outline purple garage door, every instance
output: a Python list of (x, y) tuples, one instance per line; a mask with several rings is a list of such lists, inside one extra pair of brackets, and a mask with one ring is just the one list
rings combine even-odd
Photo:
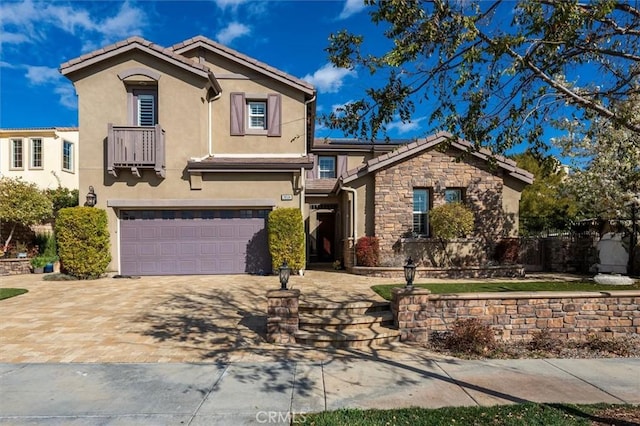
[(269, 255), (266, 231), (266, 222), (267, 210), (128, 210), (120, 213), (120, 237), (121, 275), (172, 275), (260, 273), (271, 272), (271, 260)]

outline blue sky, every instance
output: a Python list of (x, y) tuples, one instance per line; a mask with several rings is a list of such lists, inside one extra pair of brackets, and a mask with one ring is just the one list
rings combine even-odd
[[(318, 91), (318, 113), (326, 112), (362, 95), (372, 82), (368, 72), (337, 69), (330, 65), (325, 51), (330, 33), (345, 29), (380, 38), (380, 46), (389, 43), (372, 24), (362, 0), (308, 1), (217, 0), (203, 1), (46, 1), (0, 1), (0, 92), (0, 128), (68, 126), (77, 126), (77, 101), (72, 84), (58, 73), (60, 63), (136, 34), (166, 47), (197, 35), (203, 35), (314, 84)], [(420, 137), (428, 133), (424, 119), (418, 118), (412, 123), (393, 123), (390, 127), (390, 137)], [(319, 128), (318, 135), (333, 137), (343, 136), (335, 131)]]

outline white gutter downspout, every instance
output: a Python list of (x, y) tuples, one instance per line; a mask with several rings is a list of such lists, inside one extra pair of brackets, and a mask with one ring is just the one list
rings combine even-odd
[(213, 156), (213, 151), (212, 128), (213, 123), (212, 114), (212, 102), (220, 98), (223, 92), (219, 92), (215, 97), (209, 99), (208, 104), (208, 127), (207, 129), (208, 133), (207, 137), (208, 143), (208, 154), (204, 156), (200, 157), (192, 157), (192, 161), (201, 161), (209, 157)]
[[(349, 192), (353, 193), (352, 214), (352, 232), (353, 244), (355, 245), (357, 238), (357, 192), (354, 188), (348, 187), (343, 186), (342, 180), (340, 180), (340, 184), (339, 189)], [(355, 252), (355, 248), (353, 251), (354, 260), (353, 258), (353, 265), (357, 267)]]

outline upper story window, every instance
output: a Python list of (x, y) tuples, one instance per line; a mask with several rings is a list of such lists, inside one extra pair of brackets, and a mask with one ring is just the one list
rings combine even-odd
[(428, 236), (429, 225), (428, 221), (429, 205), (430, 205), (429, 198), (429, 189), (413, 189), (413, 230), (414, 234)]
[(143, 89), (133, 89), (132, 91), (134, 102), (133, 101), (134, 113), (134, 124), (138, 126), (153, 126), (158, 124), (157, 115), (157, 88), (147, 88)]
[(329, 179), (336, 178), (336, 158), (332, 156), (320, 156), (318, 159), (318, 177), (321, 179)]
[(30, 139), (30, 168), (35, 169), (39, 169), (43, 168), (43, 144), (42, 139), (38, 138), (33, 138), (35, 139)]
[(73, 172), (74, 170), (74, 144), (68, 141), (63, 141), (62, 154), (62, 169), (66, 171)]
[(266, 102), (258, 101), (248, 101), (248, 125), (249, 129), (257, 129), (266, 130), (266, 113), (267, 107)]
[(230, 94), (230, 135), (235, 136), (243, 136), (247, 134), (271, 136), (281, 136), (281, 95), (276, 93), (268, 94), (246, 94), (242, 92), (235, 92)]
[(10, 148), (11, 152), (10, 153), (11, 169), (24, 169), (24, 154), (23, 139), (12, 139), (11, 141)]
[(463, 192), (461, 188), (449, 188), (444, 190), (444, 195), (446, 203), (450, 203), (461, 202), (463, 201)]

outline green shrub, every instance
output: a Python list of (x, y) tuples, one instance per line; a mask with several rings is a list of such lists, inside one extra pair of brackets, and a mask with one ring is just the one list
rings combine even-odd
[(461, 203), (447, 203), (433, 208), (429, 213), (430, 222), (434, 236), (444, 240), (450, 240), (455, 238), (464, 237), (471, 233), (474, 227), (474, 216), (472, 211), (467, 207)]
[(268, 233), (269, 249), (272, 259), (273, 270), (276, 272), (285, 260), (293, 271), (304, 269), (305, 264), (304, 241), (305, 240), (303, 220), (301, 210), (294, 208), (279, 208), (274, 210), (269, 214), (268, 223)]
[(58, 240), (58, 248), (61, 265), (65, 272), (80, 279), (87, 279), (96, 278), (104, 274), (111, 260), (106, 210), (88, 207), (73, 207), (71, 208), (64, 208), (59, 211), (55, 227), (55, 234)]
[(364, 236), (359, 238), (356, 245), (356, 255), (357, 265), (361, 266), (372, 267), (378, 266), (380, 253), (379, 246), (379, 241), (377, 237)]
[(482, 355), (492, 350), (496, 345), (494, 332), (490, 326), (483, 324), (478, 318), (470, 318), (466, 319), (459, 319), (455, 321), (450, 332), (445, 336), (444, 341), (445, 347), (453, 352), (477, 355)]

